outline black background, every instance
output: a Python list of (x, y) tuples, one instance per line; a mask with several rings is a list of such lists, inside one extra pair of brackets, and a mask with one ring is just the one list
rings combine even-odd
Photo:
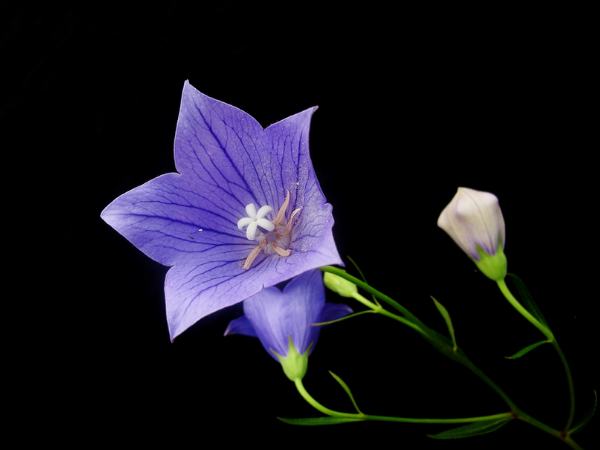
[[(394, 11), (375, 4), (326, 6), (314, 3), (195, 2), (148, 2), (116, 6), (55, 2), (4, 2), (0, 8), (2, 70), (0, 122), (3, 136), (6, 240), (11, 260), (7, 279), (7, 351), (18, 357), (4, 368), (17, 381), (8, 394), (17, 400), (12, 419), (24, 443), (39, 440), (84, 448), (90, 443), (191, 445), (201, 448), (259, 443), (263, 448), (302, 445), (319, 445), (424, 448), (483, 448), (493, 445), (566, 449), (563, 443), (518, 421), (492, 434), (459, 441), (435, 441), (424, 436), (445, 430), (447, 426), (369, 423), (307, 428), (285, 425), (275, 417), (318, 417), (256, 340), (239, 336), (221, 337), (229, 321), (241, 315), (241, 305), (210, 315), (170, 343), (165, 319), (163, 285), (166, 268), (150, 260), (101, 220), (100, 211), (120, 194), (173, 169), (173, 140), (184, 79), (209, 96), (242, 108), (265, 126), (318, 104), (311, 126), (311, 158), (323, 191), (334, 208), (334, 236), (341, 255), (356, 260), (372, 285), (393, 297), (436, 330), (446, 329), (429, 296), (434, 295), (451, 313), (460, 345), (475, 363), (502, 386), (521, 408), (558, 429), (567, 418), (567, 391), (563, 368), (550, 345), (513, 362), (503, 358), (543, 337), (505, 301), (493, 282), (486, 280), (435, 222), (460, 185), (497, 194), (506, 220), (508, 268), (526, 282), (567, 355), (576, 382), (578, 416), (591, 405), (598, 378), (595, 304), (597, 271), (596, 166), (590, 155), (598, 150), (591, 65), (597, 55), (588, 11), (460, 6), (403, 7)], [(347, 381), (364, 413), (410, 417), (455, 417), (493, 414), (507, 410), (502, 401), (469, 372), (441, 356), (409, 329), (380, 316), (368, 315), (324, 329), (304, 381), (312, 395), (331, 409), (351, 412), (351, 405), (327, 370)], [(593, 447), (595, 421), (577, 439), (585, 448)]]

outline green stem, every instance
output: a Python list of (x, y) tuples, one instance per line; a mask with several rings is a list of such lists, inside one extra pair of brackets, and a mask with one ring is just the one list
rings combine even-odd
[(470, 370), (492, 388), (509, 406), (512, 412), (516, 418), (525, 422), (555, 437), (564, 441), (565, 443), (573, 448), (582, 450), (580, 446), (567, 435), (566, 431), (559, 431), (552, 428), (527, 414), (518, 408), (506, 394), (486, 375), (469, 361), (465, 364)]
[(361, 414), (344, 413), (332, 410), (323, 406), (319, 403), (308, 393), (303, 385), (302, 380), (298, 378), (294, 381), (297, 389), (303, 398), (312, 406), (316, 409), (325, 414), (334, 417), (346, 418), (350, 419), (394, 422), (415, 423), (433, 423), (442, 424), (465, 423), (471, 423), (475, 422), (514, 417), (513, 413), (509, 412), (486, 416), (471, 417), (467, 418), (445, 419), (424, 419), (406, 418)]
[(425, 328), (423, 323), (419, 320), (405, 308), (386, 295), (371, 287), (370, 285), (340, 269), (330, 266), (320, 267), (320, 271), (331, 273), (347, 280), (378, 298), (391, 306), (403, 314), (408, 319), (423, 329)]
[(492, 415), (463, 418), (449, 419), (425, 419), (405, 418), (385, 416), (362, 414), (344, 413), (329, 409), (318, 402), (309, 394), (303, 385), (302, 380), (298, 378), (293, 380), (299, 393), (309, 404), (319, 411), (329, 416), (364, 421), (370, 420), (375, 421), (410, 423), (449, 424), (460, 423), (469, 423), (506, 418), (516, 418), (530, 424), (555, 437), (562, 440), (573, 449), (580, 450), (584, 450), (578, 444), (569, 437), (566, 437), (562, 432), (555, 430), (521, 411), (517, 407), (515, 411)]
[(519, 411), (516, 415), (516, 418), (530, 424), (547, 433), (563, 441), (572, 448), (578, 450), (583, 450), (583, 448), (576, 443), (572, 438), (566, 435), (563, 431), (559, 431), (552, 428), (537, 420), (523, 412)]
[(564, 440), (564, 442), (572, 448), (578, 450), (583, 450), (583, 448), (576, 443), (572, 438), (568, 437), (567, 436)]
[(478, 368), (472, 363), (468, 360), (463, 363), (464, 365), (489, 386), (500, 396), (511, 409), (513, 413), (520, 415), (522, 412), (504, 391), (492, 380), (482, 371)]
[(552, 344), (557, 352), (565, 369), (566, 374), (569, 388), (570, 400), (570, 410), (568, 419), (563, 431), (566, 435), (567, 434), (573, 422), (575, 409), (575, 400), (574, 385), (572, 375), (567, 361), (565, 356), (556, 340), (553, 340)]
[(547, 327), (542, 324), (526, 310), (512, 294), (509, 290), (503, 278), (501, 281), (497, 281), (498, 286), (506, 298), (509, 302), (514, 308), (537, 328), (549, 339), (547, 340), (553, 341), (554, 337), (551, 331)]
[(408, 326), (423, 335), (428, 336), (426, 332), (410, 321), (402, 317), (389, 312), (380, 306), (375, 304), (367, 299), (359, 293), (354, 293), (353, 298), (369, 308), (375, 312), (391, 318), (400, 322)]
[(570, 399), (570, 408), (568, 420), (563, 430), (564, 435), (568, 435), (568, 432), (573, 422), (575, 409), (575, 399), (573, 378), (567, 361), (565, 356), (557, 342), (552, 332), (531, 315), (519, 302), (512, 294), (509, 290), (504, 280), (501, 280), (497, 282), (500, 289), (511, 305), (546, 336), (557, 352), (565, 369), (568, 384)]
[(355, 414), (338, 412), (325, 407), (319, 403), (306, 391), (300, 378), (296, 378), (294, 382), (298, 391), (305, 400), (312, 406), (324, 414), (331, 416), (338, 417), (361, 420), (364, 420), (364, 414)]
[[(551, 331), (536, 319), (513, 297), (503, 279), (497, 285), (512, 305), (526, 318), (544, 334), (556, 349), (566, 370), (571, 398), (571, 405), (569, 417), (567, 424), (563, 431), (558, 431), (550, 427), (521, 411), (501, 388), (479, 369), (469, 361), (466, 355), (451, 351), (445, 353), (464, 365), (495, 391), (507, 404), (512, 410), (509, 414), (562, 440), (573, 449), (583, 449), (568, 436), (568, 431), (572, 423), (574, 415), (574, 391), (571, 373), (565, 357)], [(348, 274), (344, 271), (331, 266), (320, 267), (320, 270), (339, 276), (355, 284), (401, 312), (408, 320), (389, 312), (358, 294), (354, 298), (376, 312), (385, 315), (409, 326), (439, 346), (448, 346), (435, 336), (427, 326), (394, 300), (373, 288), (366, 283)], [(420, 423), (454, 423), (469, 422), (465, 419), (410, 419), (342, 413), (327, 409), (314, 400), (303, 387), (301, 380), (296, 380), (296, 386), (303, 397), (314, 407), (325, 414), (361, 420), (377, 420)], [(469, 421), (488, 420), (496, 416), (487, 416), (474, 420)], [(454, 420), (457, 422), (441, 422), (444, 420)]]

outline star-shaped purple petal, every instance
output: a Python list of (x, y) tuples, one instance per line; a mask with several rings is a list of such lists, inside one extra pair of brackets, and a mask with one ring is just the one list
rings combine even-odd
[[(316, 178), (309, 154), (308, 142), (310, 119), (316, 107), (304, 111), (263, 129), (251, 116), (236, 108), (202, 94), (186, 82), (184, 86), (175, 140), (175, 162), (178, 172), (162, 175), (118, 197), (100, 214), (103, 219), (148, 256), (162, 264), (173, 267), (168, 271), (165, 282), (166, 311), (171, 340), (206, 315), (244, 300), (265, 288), (294, 277), (308, 270), (327, 265), (342, 264), (332, 236), (333, 216)], [(257, 208), (268, 205), (276, 212), (282, 208), (289, 191), (290, 201), (283, 218), (290, 223), (286, 244), (289, 256), (282, 256), (272, 250), (277, 246), (268, 240), (247, 270), (242, 267), (250, 254), (257, 247), (257, 242), (248, 239), (245, 230), (238, 229), (238, 221), (247, 216), (246, 206), (253, 203)], [(296, 214), (291, 220), (292, 211), (298, 210)]]
[(282, 291), (275, 287), (269, 287), (244, 301), (244, 316), (231, 321), (224, 335), (241, 334), (259, 338), (263, 346), (274, 359), (279, 362), (273, 351), (285, 358), (288, 354), (290, 336), (297, 351), (302, 354), (308, 350), (312, 352), (317, 342), (321, 326), (314, 326), (310, 324), (330, 321), (344, 317), (353, 311), (345, 304), (325, 303), (325, 293), (322, 273), (318, 270), (311, 270), (291, 280)]

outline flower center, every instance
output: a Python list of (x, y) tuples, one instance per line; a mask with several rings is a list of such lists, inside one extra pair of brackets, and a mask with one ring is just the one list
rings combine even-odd
[[(247, 239), (257, 241), (259, 245), (255, 247), (247, 258), (243, 266), (244, 269), (248, 269), (261, 250), (268, 255), (290, 256), (291, 251), (287, 248), (291, 241), (290, 233), (292, 226), (294, 216), (302, 209), (299, 208), (293, 211), (287, 224), (283, 221), (290, 199), (290, 193), (287, 191), (286, 199), (274, 220), (270, 221), (263, 217), (274, 210), (269, 206), (262, 206), (257, 212), (254, 204), (247, 205), (245, 209), (248, 217), (243, 218), (238, 221), (238, 227), (240, 230), (247, 226), (246, 235)], [(259, 230), (260, 234), (256, 235)]]
[(237, 225), (240, 230), (247, 226), (246, 234), (247, 240), (255, 240), (257, 229), (264, 233), (272, 231), (276, 226), (268, 220), (263, 217), (272, 211), (273, 211), (273, 208), (267, 205), (263, 206), (257, 211), (254, 204), (252, 203), (244, 207), (248, 216), (239, 220)]

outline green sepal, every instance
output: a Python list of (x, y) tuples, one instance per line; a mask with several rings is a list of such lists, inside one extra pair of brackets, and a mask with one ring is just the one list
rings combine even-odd
[(355, 400), (348, 386), (340, 377), (333, 373), (333, 372), (329, 371), (329, 372), (334, 378), (342, 387), (348, 395), (350, 398), (356, 410), (359, 414), (363, 414), (362, 413), (359, 409)]
[(353, 419), (337, 417), (326, 417), (308, 418), (290, 419), (278, 417), (279, 420), (286, 423), (294, 425), (308, 426), (325, 425), (331, 425), (345, 423), (355, 422), (359, 422), (364, 421), (359, 419)]
[(335, 323), (351, 318), (364, 314), (371, 313), (375, 313), (375, 311), (371, 310), (366, 310), (360, 312), (354, 313), (350, 315), (345, 316), (341, 318), (326, 322), (313, 323), (311, 326), (322, 326), (331, 324)]
[(280, 355), (272, 349), (269, 350), (278, 358), (282, 366), (282, 368), (287, 377), (292, 381), (303, 378), (307, 370), (308, 360), (308, 355), (313, 343), (312, 341), (307, 350), (302, 355), (297, 351), (294, 345), (290, 335), (288, 335), (289, 344), (288, 355), (284, 357), (285, 356)]
[(434, 302), (436, 307), (443, 317), (445, 321), (449, 331), (453, 344), (453, 351), (456, 352), (457, 346), (453, 325), (449, 314), (445, 307), (440, 303), (433, 297), (431, 297)]
[(523, 306), (524, 308), (549, 330), (550, 328), (543, 315), (534, 300), (532, 296), (521, 279), (517, 276), (511, 273), (506, 274), (511, 280), (515, 286), (517, 290)]
[(476, 244), (476, 249), (479, 256), (479, 260), (472, 259), (473, 261), (482, 273), (489, 278), (495, 281), (499, 281), (505, 278), (507, 271), (507, 260), (502, 247), (501, 235), (499, 238), (498, 248), (495, 255), (490, 255)]
[(507, 357), (504, 358), (509, 359), (516, 359), (521, 357), (538, 347), (544, 344), (549, 343), (552, 341), (546, 340), (545, 341), (541, 341), (528, 346), (511, 356)]
[(583, 429), (591, 419), (595, 412), (597, 405), (597, 394), (595, 390), (594, 391), (595, 400), (594, 398), (594, 404), (580, 419), (575, 426), (573, 426), (569, 432), (569, 436), (570, 435), (577, 433)]
[(428, 437), (436, 439), (457, 439), (486, 434), (494, 431), (505, 425), (509, 421), (513, 418), (508, 418), (506, 419), (496, 419), (485, 421), (476, 422), (468, 425), (448, 430), (438, 434), (432, 435), (427, 435)]

